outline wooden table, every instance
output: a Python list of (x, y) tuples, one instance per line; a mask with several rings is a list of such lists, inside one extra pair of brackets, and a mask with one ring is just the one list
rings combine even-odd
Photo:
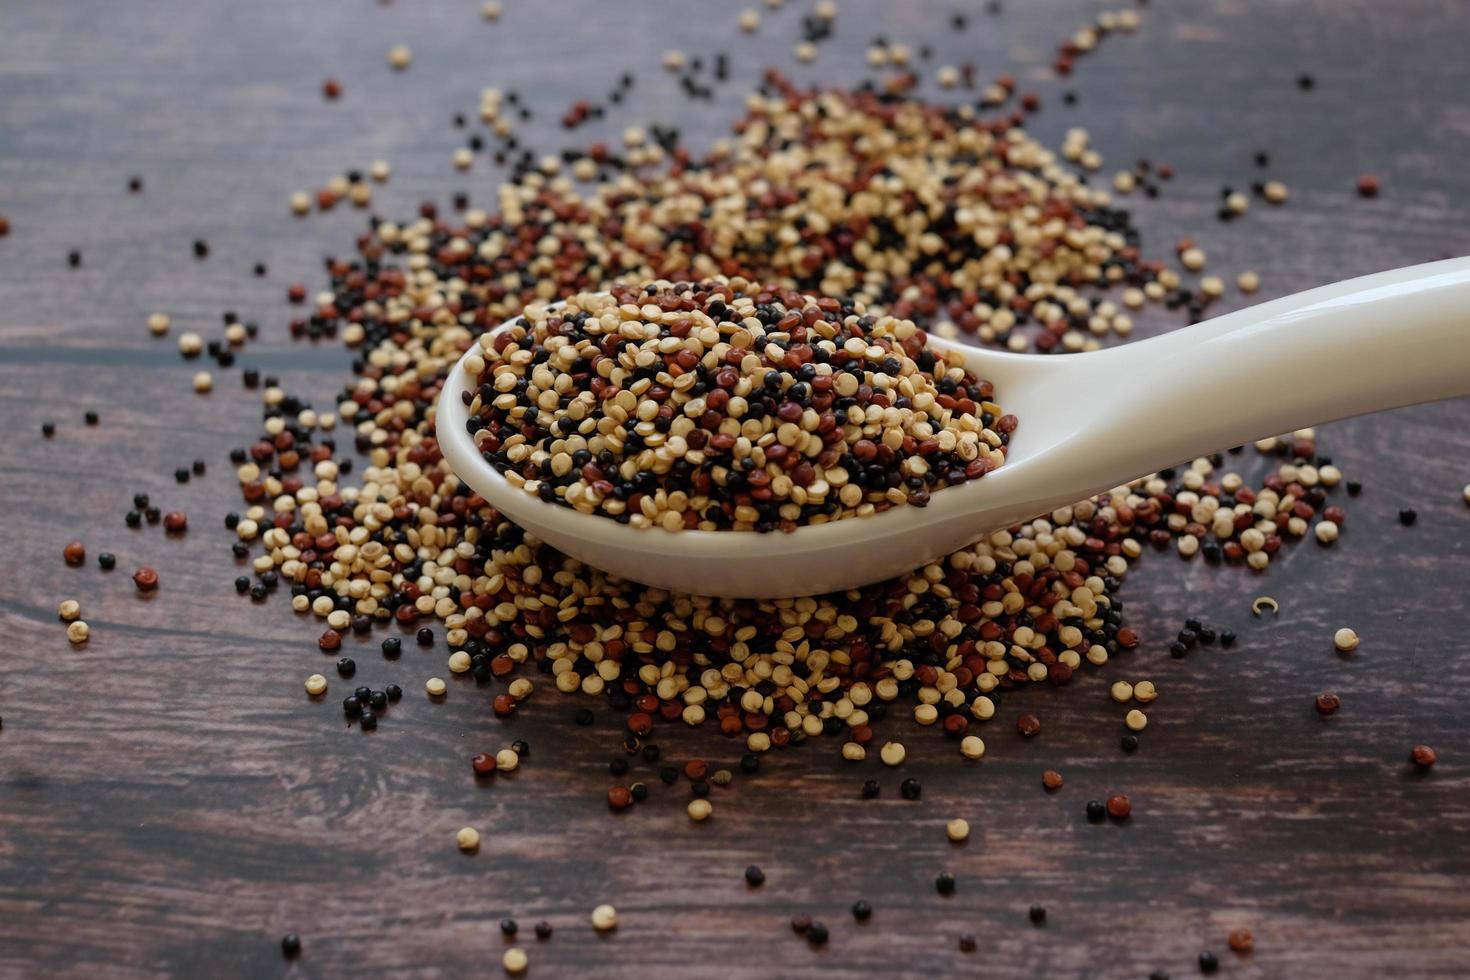
[[(984, 763), (963, 766), (950, 743), (892, 720), (925, 787), (920, 803), (898, 799), (897, 774), (838, 762), (833, 746), (770, 754), (760, 776), (718, 793), (715, 819), (691, 826), (679, 791), (615, 818), (603, 803), (619, 720), (604, 709), (591, 729), (571, 725), (572, 702), (547, 696), (504, 725), (470, 682), (433, 705), (418, 694), (445, 654), (409, 648), (396, 665), (363, 644), (359, 681), (409, 691), (372, 736), (344, 726), (336, 696), (311, 704), (300, 681), (323, 664), (309, 625), (277, 598), (262, 608), (235, 594), (224, 512), (238, 503), (225, 450), (255, 437), (259, 403), (229, 371), (201, 398), (170, 340), (151, 339), (143, 322), (156, 309), (213, 338), (227, 309), (263, 327), (242, 358), (327, 406), (349, 377), (345, 350), (290, 342), (284, 284), (322, 285), (321, 256), (347, 253), (365, 215), (348, 207), (298, 222), (287, 215), (288, 193), (383, 156), (395, 167), (374, 208), (390, 216), (461, 188), (490, 203), (500, 173), (452, 171), (453, 113), (472, 112), (482, 85), (517, 88), (538, 114), (529, 128), (551, 150), (568, 143), (556, 120), (573, 97), (602, 95), (625, 69), (639, 78), (625, 107), (574, 139), (615, 136), (629, 122), (678, 121), (695, 147), (723, 131), (760, 68), (776, 63), (802, 79), (858, 80), (871, 36), (933, 46), (933, 65), (974, 61), (982, 77), (1013, 70), (1048, 102), (1033, 131), (1055, 146), (1068, 126), (1089, 125), (1111, 171), (1146, 156), (1178, 171), (1160, 199), (1135, 203), (1149, 253), (1164, 257), (1179, 236), (1194, 236), (1222, 273), (1259, 269), (1265, 296), (1467, 250), (1467, 6), (1445, 0), (1296, 0), (1148, 5), (1138, 35), (1111, 39), (1061, 82), (1045, 70), (1055, 43), (1102, 7), (1082, 0), (1035, 0), (952, 27), (949, 4), (842, 1), (837, 33), (812, 67), (794, 63), (795, 4), (743, 37), (730, 5), (684, 1), (508, 3), (500, 23), (482, 22), (473, 0), (198, 3), (7, 5), (0, 12), (0, 207), (13, 229), (0, 243), (0, 486), (5, 512), (0, 574), (0, 975), (497, 975), (503, 916), (517, 917), (535, 976), (1005, 976), (1190, 977), (1201, 949), (1216, 950), (1225, 976), (1307, 977), (1463, 975), (1470, 966), (1470, 660), (1465, 655), (1470, 430), (1462, 402), (1325, 427), (1320, 447), (1365, 486), (1334, 549), (1298, 544), (1262, 575), (1149, 553), (1122, 594), (1143, 646), (1068, 687), (1011, 696), (990, 728)], [(730, 52), (733, 79), (710, 104), (686, 102), (657, 59), (674, 45), (692, 53)], [(1139, 752), (1124, 756), (1110, 681), (1149, 676), (1163, 689)], [(1218, 190), (1269, 175), (1291, 185), (1289, 205), (1217, 222)], [(1191, 614), (1240, 633), (1238, 647), (1170, 661), (1167, 641)], [(522, 772), (485, 787), (470, 778), (468, 755), (517, 738), (533, 746)], [(129, 496), (139, 491), (192, 517), (186, 538), (123, 526)], [(666, 754), (734, 762), (735, 746), (706, 730), (664, 736)], [(63, 597), (80, 598), (95, 637), (71, 650), (54, 612)], [(1129, 793), (1135, 813), (1126, 825), (1086, 823), (1085, 800)], [(814, 951), (786, 926), (802, 910), (830, 925), (830, 945)], [(594, 936), (587, 915), (606, 900), (622, 913), (616, 935)], [(163, 587), (141, 600), (127, 578), (139, 563), (160, 568)], [(486, 832), (478, 856), (457, 853), (452, 834), (468, 823)], [(1415, 742), (1436, 746), (1442, 761), (1426, 774), (1406, 764)], [(1047, 730), (1026, 743), (1013, 730), (1021, 710), (1039, 711)], [(1355, 655), (1335, 654), (1330, 634), (1349, 624), (1364, 638)], [(1258, 937), (1253, 955), (1230, 954), (1224, 937), (1239, 926)], [(1280, 618), (1253, 619), (1249, 600), (1265, 592), (1281, 600)], [(1383, 178), (1379, 200), (1358, 200), (1353, 182), (1365, 170)], [(415, 51), (408, 72), (390, 72), (384, 53), (400, 41)], [(967, 845), (949, 844), (942, 824), (961, 815), (975, 828)], [(86, 566), (65, 567), (60, 548), (72, 537), (87, 542)], [(302, 934), (305, 954), (288, 966), (278, 944), (285, 932)], [(1311, 705), (1324, 689), (1341, 694), (1343, 710), (1325, 719)], [(179, 487), (172, 472), (200, 457), (210, 473)], [(936, 895), (932, 879), (947, 868), (960, 878), (955, 896)], [(1060, 793), (1044, 794), (1038, 776), (1052, 766), (1067, 777)], [(884, 779), (881, 801), (857, 799), (866, 775)], [(337, 104), (319, 95), (329, 74), (346, 87)], [(863, 925), (847, 911), (861, 897), (878, 911)], [(751, 862), (768, 875), (760, 890), (741, 880)], [(549, 943), (529, 936), (543, 917), (557, 928)], [(981, 951), (959, 953), (958, 933), (975, 932)], [(120, 556), (110, 575), (94, 565), (104, 549)], [(1044, 928), (1026, 920), (1033, 902), (1048, 908)]]

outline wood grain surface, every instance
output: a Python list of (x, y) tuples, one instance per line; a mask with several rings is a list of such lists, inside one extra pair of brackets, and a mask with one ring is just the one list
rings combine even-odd
[[(444, 648), (385, 661), (372, 643), (349, 638), (363, 684), (401, 683), (407, 693), (370, 735), (342, 723), (339, 678), (322, 704), (305, 698), (301, 679), (329, 663), (281, 598), (257, 607), (230, 587), (237, 570), (221, 518), (238, 500), (226, 452), (257, 434), (259, 403), (229, 371), (201, 398), (169, 339), (150, 338), (143, 321), (155, 309), (214, 338), (227, 309), (262, 327), (242, 358), (325, 407), (348, 378), (348, 352), (289, 340), (285, 283), (323, 286), (322, 256), (348, 253), (366, 215), (349, 207), (294, 221), (286, 197), (381, 156), (395, 167), (373, 210), (390, 217), (460, 189), (488, 204), (502, 175), (482, 156), (469, 174), (451, 169), (454, 112), (471, 112), (483, 85), (516, 89), (537, 115), (525, 128), (542, 151), (616, 135), (628, 123), (677, 122), (695, 147), (724, 131), (761, 68), (777, 64), (803, 80), (858, 81), (870, 37), (933, 46), (933, 65), (974, 63), (981, 77), (1012, 70), (1047, 101), (1032, 129), (1054, 146), (1068, 127), (1085, 124), (1113, 170), (1141, 157), (1172, 163), (1178, 177), (1134, 209), (1153, 256), (1191, 235), (1223, 274), (1256, 268), (1266, 296), (1467, 250), (1470, 7), (1453, 0), (1237, 0), (1147, 5), (1138, 34), (1109, 40), (1064, 81), (1046, 69), (1056, 43), (1107, 6), (1086, 0), (1011, 0), (994, 16), (979, 3), (842, 1), (836, 34), (813, 65), (797, 66), (790, 50), (807, 3), (767, 12), (756, 36), (738, 33), (735, 5), (689, 0), (509, 0), (498, 24), (481, 20), (475, 0), (0, 2), (0, 210), (12, 226), (0, 245), (0, 719), (0, 976), (498, 976), (503, 916), (518, 918), (536, 977), (950, 976), (1189, 977), (1206, 948), (1236, 977), (1463, 976), (1470, 967), (1470, 746), (1465, 598), (1470, 588), (1470, 426), (1459, 402), (1326, 426), (1320, 448), (1365, 486), (1334, 549), (1302, 542), (1261, 575), (1148, 553), (1121, 594), (1143, 645), (1066, 687), (1010, 696), (988, 729), (985, 761), (964, 765), (951, 744), (898, 718), (885, 725), (911, 749), (903, 771), (842, 764), (831, 744), (769, 754), (759, 775), (715, 791), (715, 818), (692, 826), (681, 791), (654, 784), (651, 801), (617, 818), (603, 804), (620, 721), (605, 708), (590, 729), (571, 724), (575, 702), (548, 694), (507, 724), (463, 678), (440, 705), (421, 696), (424, 678), (444, 671)], [(709, 102), (689, 103), (657, 62), (668, 47), (731, 54), (732, 80)], [(1162, 688), (1138, 753), (1120, 752), (1121, 712), (1105, 695), (1111, 680), (1146, 676)], [(1267, 172), (1292, 187), (1289, 205), (1216, 221), (1220, 185), (1244, 187)], [(624, 70), (639, 78), (626, 104), (570, 137), (556, 123), (572, 98), (601, 97)], [(1169, 660), (1167, 642), (1189, 615), (1240, 633), (1237, 648)], [(521, 737), (533, 747), (520, 773), (477, 786), (467, 757)], [(663, 735), (665, 758), (735, 762), (738, 748), (711, 730)], [(123, 526), (131, 494), (190, 512), (187, 537)], [(1088, 825), (1082, 804), (1118, 791), (1134, 800), (1128, 824)], [(54, 613), (61, 598), (80, 599), (94, 639), (72, 650)], [(786, 926), (803, 910), (828, 923), (832, 942), (813, 950)], [(615, 935), (594, 935), (587, 915), (601, 901), (622, 913)], [(127, 578), (140, 563), (160, 569), (162, 588), (140, 599)], [(456, 852), (453, 831), (468, 823), (486, 834), (477, 856)], [(1414, 772), (1406, 756), (1421, 741), (1440, 752), (1432, 772)], [(1349, 624), (1363, 637), (1356, 654), (1334, 653), (1330, 634)], [(1042, 715), (1044, 734), (1023, 742), (1013, 724), (1023, 709)], [(1249, 599), (1266, 592), (1281, 600), (1280, 618), (1253, 619)], [(1224, 937), (1237, 926), (1255, 932), (1255, 953), (1230, 954)], [(415, 52), (408, 72), (390, 72), (384, 53), (401, 41)], [(1378, 200), (1358, 200), (1353, 181), (1370, 170), (1384, 181)], [(975, 828), (966, 845), (949, 844), (942, 824), (961, 815)], [(65, 567), (60, 548), (77, 537), (90, 549), (85, 567)], [(1323, 719), (1311, 702), (1324, 689), (1341, 694), (1343, 710)], [(171, 474), (198, 457), (211, 472), (180, 487)], [(936, 895), (932, 879), (946, 868), (959, 877), (956, 895)], [(924, 780), (922, 801), (898, 799), (904, 775)], [(305, 953), (287, 963), (278, 939), (300, 933)], [(867, 776), (884, 782), (880, 801), (857, 799)], [(1046, 795), (1038, 777), (1052, 766), (1067, 785)], [(346, 89), (336, 104), (319, 95), (329, 74)], [(877, 911), (862, 925), (847, 910), (862, 897)], [(768, 875), (758, 890), (741, 880), (751, 862)], [(548, 943), (529, 935), (543, 917), (557, 929)], [(1049, 909), (1044, 928), (1026, 921), (1033, 902)], [(979, 951), (959, 953), (958, 933), (976, 933)], [(116, 572), (95, 567), (102, 550), (119, 555)], [(1398, 526), (1400, 507), (1418, 508), (1415, 527)]]

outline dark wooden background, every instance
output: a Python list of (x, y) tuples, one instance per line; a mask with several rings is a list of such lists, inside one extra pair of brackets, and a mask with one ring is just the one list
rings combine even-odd
[[(934, 64), (974, 62), (982, 77), (1013, 70), (1048, 102), (1032, 129), (1055, 146), (1067, 126), (1088, 125), (1112, 170), (1142, 156), (1174, 164), (1178, 179), (1136, 210), (1154, 256), (1188, 233), (1208, 249), (1215, 271), (1259, 270), (1265, 296), (1466, 250), (1470, 6), (1450, 0), (1235, 0), (1147, 6), (1138, 36), (1111, 40), (1060, 85), (1044, 69), (1055, 43), (1105, 6), (1088, 0), (1012, 0), (998, 17), (971, 3), (841, 1), (837, 35), (811, 67), (790, 56), (801, 3), (770, 15), (754, 38), (735, 30), (736, 5), (679, 0), (507, 2), (499, 24), (480, 20), (477, 1), (0, 2), (0, 207), (13, 229), (0, 243), (0, 774), (0, 974), (11, 976), (498, 974), (503, 915), (519, 918), (535, 976), (1033, 975), (1099, 977), (1192, 976), (1200, 949), (1216, 950), (1225, 975), (1258, 977), (1449, 976), (1470, 970), (1470, 660), (1465, 654), (1470, 462), (1465, 403), (1433, 406), (1325, 427), (1320, 447), (1366, 485), (1334, 550), (1303, 542), (1262, 576), (1149, 554), (1122, 593), (1142, 647), (1064, 688), (1012, 696), (987, 731), (984, 763), (961, 765), (952, 745), (897, 718), (886, 727), (911, 747), (904, 771), (843, 765), (832, 744), (769, 755), (761, 776), (715, 792), (716, 817), (691, 826), (681, 789), (614, 818), (602, 802), (619, 719), (572, 727), (573, 702), (546, 694), (508, 725), (460, 678), (443, 705), (422, 697), (423, 679), (444, 672), (444, 648), (387, 662), (363, 643), (357, 681), (409, 692), (371, 736), (343, 726), (338, 678), (324, 704), (307, 700), (300, 681), (329, 664), (281, 599), (256, 609), (229, 587), (237, 571), (219, 518), (238, 501), (225, 452), (257, 433), (258, 404), (230, 371), (201, 399), (173, 345), (184, 328), (216, 337), (224, 309), (261, 323), (263, 338), (242, 356), (325, 407), (347, 378), (345, 351), (290, 342), (284, 284), (322, 285), (321, 256), (348, 252), (365, 216), (346, 207), (298, 223), (285, 213), (288, 193), (384, 156), (395, 168), (374, 209), (392, 217), (461, 188), (488, 205), (499, 177), (482, 157), (468, 175), (451, 170), (453, 112), (473, 113), (481, 86), (514, 87), (538, 113), (527, 129), (548, 150), (564, 145), (555, 121), (572, 97), (601, 95), (624, 69), (639, 77), (625, 108), (578, 138), (614, 136), (628, 122), (678, 121), (696, 146), (722, 131), (762, 66), (852, 83), (873, 34), (935, 48)], [(1247, 185), (1258, 148), (1292, 190), (1291, 203), (1225, 226), (1214, 219), (1220, 184)], [(671, 46), (732, 56), (732, 80), (711, 104), (688, 104), (657, 60)], [(1147, 677), (1163, 690), (1137, 754), (1119, 752), (1121, 710), (1105, 696), (1112, 679)], [(1166, 641), (1191, 614), (1240, 633), (1238, 649), (1170, 661)], [(188, 510), (194, 527), (182, 541), (122, 524), (133, 492)], [(469, 776), (468, 755), (520, 737), (534, 750), (519, 774), (482, 787)], [(662, 736), (666, 756), (734, 762), (738, 750), (710, 731)], [(1135, 802), (1128, 825), (1088, 825), (1082, 803), (1121, 790)], [(67, 596), (82, 600), (95, 638), (71, 650), (54, 609)], [(832, 943), (814, 951), (785, 925), (800, 910), (827, 921)], [(595, 937), (587, 913), (609, 900), (623, 916), (616, 935)], [(140, 600), (127, 576), (141, 562), (161, 569), (162, 589)], [(465, 823), (486, 834), (478, 856), (458, 854), (451, 837)], [(1439, 749), (1440, 765), (1419, 775), (1405, 761), (1418, 741)], [(1039, 711), (1046, 731), (1025, 743), (1013, 731), (1021, 710)], [(1280, 619), (1253, 620), (1248, 601), (1263, 592), (1282, 601)], [(1256, 933), (1255, 954), (1230, 955), (1224, 936), (1238, 926)], [(1363, 636), (1356, 655), (1335, 654), (1330, 635), (1347, 624)], [(143, 326), (154, 309), (173, 315), (174, 335), (156, 342)], [(1366, 170), (1384, 179), (1379, 200), (1357, 200), (1352, 184)], [(415, 51), (409, 72), (391, 73), (383, 55), (397, 41)], [(941, 827), (956, 815), (974, 826), (968, 845), (949, 845)], [(1324, 720), (1311, 707), (1319, 690), (1339, 692), (1343, 710)], [(210, 475), (176, 487), (173, 469), (204, 457)], [(957, 895), (938, 897), (931, 881), (944, 868), (960, 876)], [(87, 566), (64, 567), (61, 545), (86, 540)], [(288, 967), (277, 940), (294, 930), (306, 953)], [(921, 803), (897, 798), (902, 775), (924, 779)], [(884, 781), (881, 801), (856, 799), (865, 776)], [(1062, 769), (1066, 788), (1044, 795), (1039, 773)], [(878, 911), (862, 926), (846, 910), (861, 897)], [(346, 87), (335, 105), (318, 94), (328, 74)], [(557, 926), (549, 944), (528, 936), (540, 917)], [(756, 891), (740, 875), (755, 861), (769, 879)], [(1050, 910), (1044, 929), (1026, 922), (1032, 902)], [(979, 953), (957, 952), (960, 931), (979, 936)], [(110, 575), (92, 560), (103, 549), (120, 556)], [(973, 11), (966, 31), (949, 26), (953, 8)], [(1397, 526), (1403, 506), (1419, 509), (1417, 527)]]

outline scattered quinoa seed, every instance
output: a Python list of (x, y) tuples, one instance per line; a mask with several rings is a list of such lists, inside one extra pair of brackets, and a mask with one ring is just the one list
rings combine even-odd
[(597, 931), (604, 932), (615, 929), (618, 923), (618, 916), (615, 908), (609, 904), (602, 904), (595, 907), (591, 914), (591, 920), (594, 927)]
[(961, 818), (956, 818), (946, 822), (946, 834), (950, 841), (955, 842), (963, 842), (968, 838), (970, 831), (970, 827), (967, 821)]
[(1432, 747), (1423, 744), (1412, 747), (1410, 758), (1413, 764), (1423, 770), (1433, 766), (1437, 759), (1435, 751)]
[(472, 827), (463, 827), (456, 834), (456, 844), (461, 851), (469, 852), (478, 849), (480, 841), (480, 832)]
[(1340, 628), (1335, 632), (1333, 641), (1337, 651), (1348, 652), (1355, 650), (1359, 644), (1359, 636), (1350, 628)]
[(507, 974), (516, 975), (526, 971), (529, 961), (527, 953), (519, 947), (511, 947), (506, 949), (502, 957), (502, 966)]

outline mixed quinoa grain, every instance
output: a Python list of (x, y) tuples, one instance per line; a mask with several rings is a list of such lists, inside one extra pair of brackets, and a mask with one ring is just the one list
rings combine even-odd
[(772, 289), (738, 278), (695, 283), (658, 281), (638, 287), (614, 285), (609, 293), (580, 293), (560, 308), (530, 307), (521, 322), (481, 338), (482, 351), (468, 359), (473, 388), (463, 394), (472, 413), (467, 425), (477, 447), (508, 481), (539, 498), (643, 528), (767, 531), (868, 515), (902, 504), (926, 506), (931, 491), (982, 477), (1002, 464), (1016, 417), (1002, 414), (989, 383), (967, 372), (961, 355), (926, 348), (926, 335), (912, 321), (868, 313), (860, 303)]

